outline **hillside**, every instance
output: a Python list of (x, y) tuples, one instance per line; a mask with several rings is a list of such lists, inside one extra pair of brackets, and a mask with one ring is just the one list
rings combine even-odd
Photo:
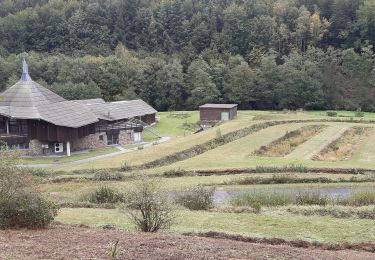
[(102, 97), (108, 101), (140, 97), (160, 111), (196, 109), (198, 105), (209, 102), (239, 103), (242, 109), (338, 109), (374, 111), (374, 82), (375, 8), (373, 0), (273, 0), (231, 1), (180, 0), (158, 1), (113, 0), (92, 1), (36, 0), (30, 1), (17, 0), (0, 2), (0, 91), (14, 84), (18, 77), (18, 68), (23, 57), (27, 57), (33, 79), (50, 88), (67, 99), (83, 99)]

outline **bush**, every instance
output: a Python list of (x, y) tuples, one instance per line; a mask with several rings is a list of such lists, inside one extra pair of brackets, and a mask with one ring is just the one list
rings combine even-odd
[(236, 195), (230, 200), (230, 204), (234, 206), (243, 206), (252, 207), (257, 204), (261, 205), (262, 206), (282, 206), (294, 203), (294, 199), (292, 194), (284, 192), (277, 192), (273, 191), (275, 192), (251, 192), (241, 193), (237, 195)]
[(156, 180), (141, 179), (132, 190), (127, 193), (127, 197), (125, 211), (130, 217), (138, 230), (145, 232), (156, 232), (161, 229), (166, 229), (170, 227), (174, 219), (173, 210), (165, 194), (160, 192), (160, 182)]
[(11, 228), (15, 227), (30, 228), (45, 228), (53, 220), (57, 213), (57, 206), (43, 197), (41, 193), (39, 193), (33, 181), (33, 177), (28, 170), (19, 166), (20, 164), (18, 154), (14, 152), (0, 149), (0, 228)]
[(47, 227), (57, 214), (58, 207), (53, 203), (43, 198), (39, 193), (35, 192), (26, 192), (17, 194), (5, 200), (0, 200), (0, 228), (8, 228), (12, 227), (23, 228), (43, 228)]
[(180, 169), (174, 169), (166, 171), (163, 174), (163, 176), (169, 178), (177, 177), (190, 176), (194, 174), (192, 174), (188, 171), (178, 168)]
[(337, 117), (338, 115), (338, 113), (334, 111), (328, 111), (327, 114), (327, 116), (332, 117)]
[(299, 165), (293, 164), (289, 164), (291, 165), (281, 166), (256, 166), (255, 172), (258, 173), (282, 173), (293, 172), (304, 173), (309, 171), (309, 169), (305, 166), (301, 164)]
[(107, 186), (101, 186), (97, 188), (88, 193), (83, 196), (83, 200), (87, 200), (89, 202), (98, 204), (113, 203), (123, 202), (124, 200), (124, 194), (123, 194), (119, 192), (115, 189)]
[(213, 201), (215, 189), (214, 187), (205, 187), (201, 185), (196, 186), (198, 187), (194, 187), (188, 190), (183, 192), (176, 197), (175, 202), (191, 210), (207, 210), (213, 207)]
[(363, 219), (375, 219), (375, 206), (354, 207), (346, 206), (339, 206), (335, 205), (327, 206), (320, 206), (314, 205), (316, 206), (289, 206), (286, 210), (293, 214), (298, 214), (307, 216), (314, 215), (327, 216), (331, 216), (337, 218), (346, 218), (357, 217)]
[(349, 205), (358, 206), (375, 205), (375, 190), (360, 190), (356, 191), (353, 191), (350, 195), (348, 199)]
[(358, 108), (355, 113), (355, 117), (364, 117), (364, 112), (362, 112), (361, 108)]
[(120, 168), (120, 170), (126, 172), (126, 171), (130, 171), (134, 168), (131, 166), (126, 162), (122, 163), (122, 164)]
[(125, 179), (125, 175), (119, 172), (113, 172), (106, 170), (102, 170), (95, 173), (92, 179), (96, 181), (106, 181), (117, 180), (117, 181)]
[(324, 206), (328, 204), (329, 200), (328, 196), (319, 192), (320, 191), (315, 191), (309, 192), (311, 191), (307, 192), (302, 192), (297, 194), (296, 197), (296, 204), (299, 205), (319, 205)]

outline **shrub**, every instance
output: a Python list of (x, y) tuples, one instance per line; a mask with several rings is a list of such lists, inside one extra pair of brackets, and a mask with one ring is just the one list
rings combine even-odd
[(353, 191), (350, 195), (348, 199), (350, 205), (357, 206), (375, 205), (375, 190), (360, 190), (356, 191)]
[(293, 214), (299, 214), (307, 216), (314, 215), (327, 216), (331, 216), (337, 218), (346, 218), (357, 217), (363, 219), (375, 219), (375, 206), (354, 207), (346, 206), (339, 206), (335, 205), (327, 206), (320, 206), (316, 205), (314, 206), (289, 206), (286, 210)]
[(299, 205), (320, 205), (324, 206), (328, 204), (329, 200), (328, 196), (319, 192), (320, 191), (308, 191), (306, 192), (302, 192), (297, 194), (296, 197), (296, 204)]
[(254, 202), (251, 206), (251, 207), (254, 211), (254, 213), (259, 214), (261, 213), (261, 206), (260, 202)]
[(83, 196), (83, 200), (87, 200), (89, 202), (98, 204), (113, 203), (123, 202), (124, 200), (124, 194), (123, 194), (119, 192), (115, 189), (111, 187), (107, 186), (99, 186), (99, 187), (91, 191)]
[(39, 177), (46, 177), (51, 175), (51, 172), (46, 169), (38, 168), (28, 168), (27, 170), (31, 175)]
[(241, 193), (237, 195), (236, 195), (230, 200), (230, 204), (234, 206), (243, 206), (252, 207), (257, 203), (258, 203), (262, 206), (282, 206), (294, 203), (294, 199), (292, 194), (284, 192), (277, 192), (273, 191), (275, 192), (251, 192)]
[(125, 175), (119, 172), (113, 171), (115, 172), (112, 172), (107, 170), (103, 170), (95, 173), (92, 179), (96, 181), (105, 181), (118, 180), (116, 181), (123, 180), (125, 177)]
[(305, 166), (301, 164), (298, 165), (294, 164), (289, 164), (291, 165), (281, 166), (256, 166), (255, 172), (258, 173), (278, 173), (295, 172), (304, 173), (309, 171), (309, 169)]
[(191, 210), (207, 210), (213, 207), (213, 203), (215, 188), (213, 187), (205, 187), (201, 185), (196, 186), (198, 187), (194, 187), (188, 190), (183, 192), (176, 197), (175, 202)]
[(174, 219), (172, 206), (165, 195), (160, 192), (160, 182), (154, 179), (150, 180), (142, 179), (133, 187), (135, 188), (127, 193), (127, 197), (125, 211), (130, 217), (138, 230), (145, 232), (156, 232), (161, 229), (166, 229), (170, 227)]
[(47, 227), (57, 214), (58, 207), (53, 203), (43, 198), (39, 193), (35, 192), (25, 192), (23, 193), (15, 194), (15, 195), (5, 200), (0, 200), (0, 228), (8, 228), (12, 227), (23, 228), (43, 228)]
[(338, 113), (334, 111), (328, 111), (327, 114), (327, 116), (332, 117), (337, 117), (338, 115)]
[(171, 178), (176, 177), (180, 177), (193, 175), (193, 174), (186, 170), (182, 169), (178, 168), (180, 169), (174, 169), (167, 171), (166, 170), (163, 174), (164, 177), (169, 177)]
[(0, 228), (10, 228), (14, 227), (31, 228), (45, 228), (53, 220), (57, 213), (57, 206), (43, 197), (41, 193), (39, 193), (33, 181), (32, 175), (26, 169), (19, 166), (20, 164), (18, 154), (14, 152), (0, 149)]
[(134, 168), (131, 166), (126, 162), (122, 163), (122, 164), (120, 168), (120, 170), (126, 172), (126, 171), (130, 171)]
[(355, 117), (364, 117), (364, 112), (362, 112), (361, 108), (358, 108), (355, 113)]

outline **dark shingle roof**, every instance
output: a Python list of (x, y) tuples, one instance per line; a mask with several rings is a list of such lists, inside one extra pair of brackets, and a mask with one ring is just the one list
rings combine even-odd
[(145, 102), (139, 99), (140, 100), (122, 101), (107, 103), (98, 103), (86, 104), (90, 109), (98, 118), (111, 121), (123, 119), (152, 114), (156, 113), (157, 111)]
[(112, 121), (117, 120), (124, 119), (156, 113), (157, 111), (142, 100), (123, 101), (107, 103), (102, 99), (92, 99), (86, 100), (68, 101), (37, 83), (33, 81), (29, 75), (26, 62), (24, 60), (23, 67), (23, 73), (20, 81), (0, 95), (0, 114), (8, 117), (22, 119), (34, 119), (43, 120), (59, 126), (63, 126), (67, 127), (76, 128), (97, 122), (101, 119)]
[(59, 126), (63, 126), (75, 128), (91, 124), (91, 123), (98, 122), (98, 119), (86, 106), (73, 101), (65, 101), (61, 102), (39, 106), (38, 109), (40, 115), (43, 120)]

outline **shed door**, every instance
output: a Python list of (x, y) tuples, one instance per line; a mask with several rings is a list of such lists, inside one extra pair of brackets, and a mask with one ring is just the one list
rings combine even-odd
[(229, 119), (229, 112), (221, 112), (221, 121), (228, 121)]
[(142, 142), (142, 132), (134, 132), (134, 142), (138, 143), (141, 142)]

